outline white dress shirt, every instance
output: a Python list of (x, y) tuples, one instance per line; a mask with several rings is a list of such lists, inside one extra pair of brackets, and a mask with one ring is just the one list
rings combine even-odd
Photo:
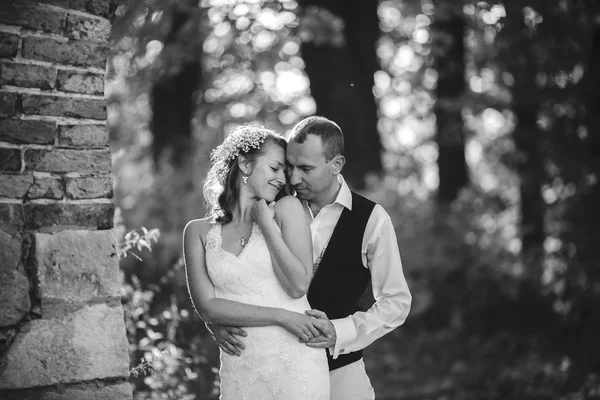
[[(365, 312), (359, 311), (345, 318), (331, 320), (336, 330), (337, 339), (333, 349), (328, 349), (335, 359), (340, 354), (345, 354), (363, 349), (379, 338), (399, 326), (405, 321), (410, 310), (412, 298), (404, 275), (396, 236), (390, 217), (380, 204), (376, 204), (369, 218), (363, 236), (361, 252), (363, 266), (370, 269), (372, 290), (375, 301), (372, 307)], [(352, 209), (352, 197), (351, 192), (342, 176), (337, 175), (341, 186), (334, 203), (323, 207), (315, 217), (307, 202), (303, 202), (311, 218), (311, 230), (313, 245), (313, 260), (317, 261), (329, 240), (344, 208)]]

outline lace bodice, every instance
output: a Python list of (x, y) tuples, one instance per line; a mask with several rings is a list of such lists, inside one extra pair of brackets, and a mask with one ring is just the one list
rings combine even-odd
[[(258, 400), (325, 400), (329, 398), (329, 377), (326, 356), (324, 350), (310, 348), (298, 342), (298, 338), (279, 326), (253, 328), (244, 328), (249, 335), (243, 339), (246, 347), (240, 357), (234, 356), (221, 352), (221, 399)], [(221, 224), (215, 224), (209, 231), (206, 238), (206, 264), (208, 273), (213, 283), (217, 297), (255, 305), (283, 308), (301, 313), (310, 308), (306, 296), (296, 300), (288, 295), (280, 284), (274, 272), (269, 251), (260, 227), (254, 224), (247, 244), (237, 256), (225, 250), (222, 245)]]
[(247, 244), (237, 256), (223, 249), (222, 244), (221, 224), (215, 224), (207, 234), (206, 243), (206, 260), (209, 275), (213, 282), (217, 296), (256, 305), (285, 308), (303, 313), (309, 306), (306, 299), (299, 301), (290, 297), (280, 284), (273, 270), (270, 254), (259, 226), (255, 222), (252, 226), (251, 234)]

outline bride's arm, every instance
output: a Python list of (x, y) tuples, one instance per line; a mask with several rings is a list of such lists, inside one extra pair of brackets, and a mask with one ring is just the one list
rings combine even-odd
[(293, 298), (300, 298), (307, 292), (312, 276), (312, 240), (310, 230), (309, 220), (299, 200), (291, 196), (287, 196), (277, 201), (274, 208), (276, 221), (281, 226), (281, 235), (277, 231), (272, 218), (264, 218), (261, 225), (273, 263), (275, 273), (284, 290)]
[(187, 224), (184, 230), (184, 260), (188, 289), (195, 309), (203, 321), (222, 325), (243, 326), (247, 327), (276, 325), (281, 326), (300, 337), (307, 337), (306, 333), (311, 333), (314, 337), (318, 333), (311, 324), (310, 318), (304, 319), (299, 317), (302, 315), (278, 308), (257, 306), (215, 297), (215, 290), (206, 268), (204, 247), (201, 238), (208, 222), (196, 220)]

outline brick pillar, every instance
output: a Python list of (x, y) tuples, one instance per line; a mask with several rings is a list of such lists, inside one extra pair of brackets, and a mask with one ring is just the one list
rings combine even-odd
[(129, 355), (119, 291), (120, 287), (119, 269), (114, 247), (111, 160), (105, 119), (104, 78), (111, 24), (108, 18), (115, 0), (1, 0), (0, 17), (0, 399), (132, 399), (128, 381)]

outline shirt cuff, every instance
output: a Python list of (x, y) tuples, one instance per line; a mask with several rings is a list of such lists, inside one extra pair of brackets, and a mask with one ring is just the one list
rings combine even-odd
[(356, 328), (352, 319), (349, 315), (348, 317), (339, 319), (331, 320), (335, 330), (336, 334), (336, 341), (333, 347), (330, 347), (328, 350), (330, 355), (335, 359), (341, 354), (344, 354), (348, 352), (346, 349), (348, 345), (355, 341), (356, 337)]

